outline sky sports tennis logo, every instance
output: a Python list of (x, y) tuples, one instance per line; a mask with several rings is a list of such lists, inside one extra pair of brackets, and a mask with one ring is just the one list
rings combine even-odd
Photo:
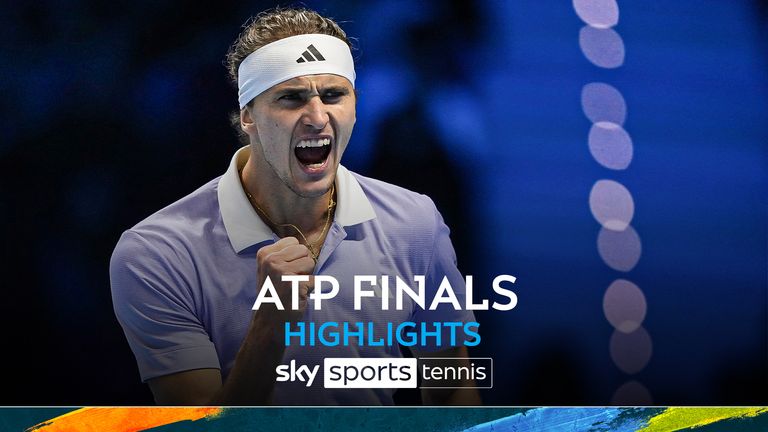
[[(493, 384), (493, 363), (491, 358), (325, 358), (323, 364), (323, 387), (328, 388), (471, 388), (462, 384), (471, 379), (475, 384), (472, 388), (491, 388)], [(311, 387), (318, 377), (320, 365), (300, 365), (293, 359), (289, 364), (277, 366), (276, 370), (278, 382), (304, 382), (306, 387)]]

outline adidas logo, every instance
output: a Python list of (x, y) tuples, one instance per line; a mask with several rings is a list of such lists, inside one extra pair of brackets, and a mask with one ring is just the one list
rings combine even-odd
[(302, 54), (303, 55), (296, 60), (297, 64), (298, 63), (320, 61), (325, 61), (325, 59), (319, 51), (311, 43), (307, 48)]

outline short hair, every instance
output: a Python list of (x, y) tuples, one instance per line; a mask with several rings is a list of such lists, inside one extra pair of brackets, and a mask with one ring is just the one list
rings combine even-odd
[(346, 34), (334, 20), (323, 16), (312, 10), (304, 8), (278, 8), (267, 10), (248, 20), (244, 26), (242, 31), (236, 40), (231, 46), (226, 56), (226, 63), (230, 77), (235, 85), (238, 86), (238, 69), (243, 60), (249, 55), (260, 48), (268, 44), (284, 38), (305, 34), (324, 34), (336, 37), (352, 48), (351, 43)]
[[(336, 37), (346, 43), (352, 50), (352, 44), (346, 34), (336, 22), (332, 19), (321, 15), (315, 11), (304, 8), (284, 8), (277, 7), (262, 12), (248, 20), (243, 26), (243, 30), (229, 49), (226, 55), (226, 64), (230, 78), (237, 89), (238, 83), (238, 69), (243, 60), (249, 55), (263, 46), (281, 39), (302, 34), (324, 34)], [(248, 144), (248, 139), (240, 127), (240, 116), (239, 110), (230, 114), (230, 122), (235, 129), (242, 143)], [(250, 100), (247, 105), (252, 105)]]

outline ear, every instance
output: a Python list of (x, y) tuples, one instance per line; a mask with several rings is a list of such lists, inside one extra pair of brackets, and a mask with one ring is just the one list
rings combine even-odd
[(251, 135), (256, 132), (256, 125), (254, 121), (252, 111), (252, 107), (246, 105), (243, 109), (240, 110), (240, 124), (241, 128), (246, 134)]

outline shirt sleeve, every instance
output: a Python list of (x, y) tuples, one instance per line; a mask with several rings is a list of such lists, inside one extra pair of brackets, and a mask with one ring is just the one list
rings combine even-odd
[[(440, 325), (440, 344), (437, 344), (436, 337), (426, 337), (426, 343), (417, 345), (418, 351), (429, 352), (463, 346), (465, 341), (473, 341), (473, 337), (466, 334), (462, 325), (476, 320), (472, 311), (465, 310), (466, 287), (464, 278), (458, 270), (456, 255), (450, 237), (450, 231), (431, 199), (427, 198), (434, 216), (434, 243), (430, 252), (431, 256), (425, 276), (425, 285), (427, 292), (425, 310), (417, 306), (413, 314), (413, 320), (417, 325), (417, 329), (421, 330), (421, 326), (425, 325), (428, 331), (436, 331), (436, 325)], [(457, 311), (451, 303), (440, 303), (435, 310), (429, 310), (430, 305), (444, 279), (449, 283), (461, 307)], [(458, 322), (462, 324), (453, 328), (444, 324), (450, 322)], [(451, 344), (452, 334), (455, 343)], [(472, 331), (479, 330), (473, 326)]]
[(169, 244), (160, 240), (151, 242), (134, 231), (126, 231), (118, 242), (110, 262), (110, 277), (114, 311), (137, 361), (142, 381), (161, 376), (194, 369), (211, 368), (221, 369), (215, 348), (196, 313), (190, 290), (190, 280), (184, 276), (192, 266), (188, 259), (184, 260), (183, 255)]

